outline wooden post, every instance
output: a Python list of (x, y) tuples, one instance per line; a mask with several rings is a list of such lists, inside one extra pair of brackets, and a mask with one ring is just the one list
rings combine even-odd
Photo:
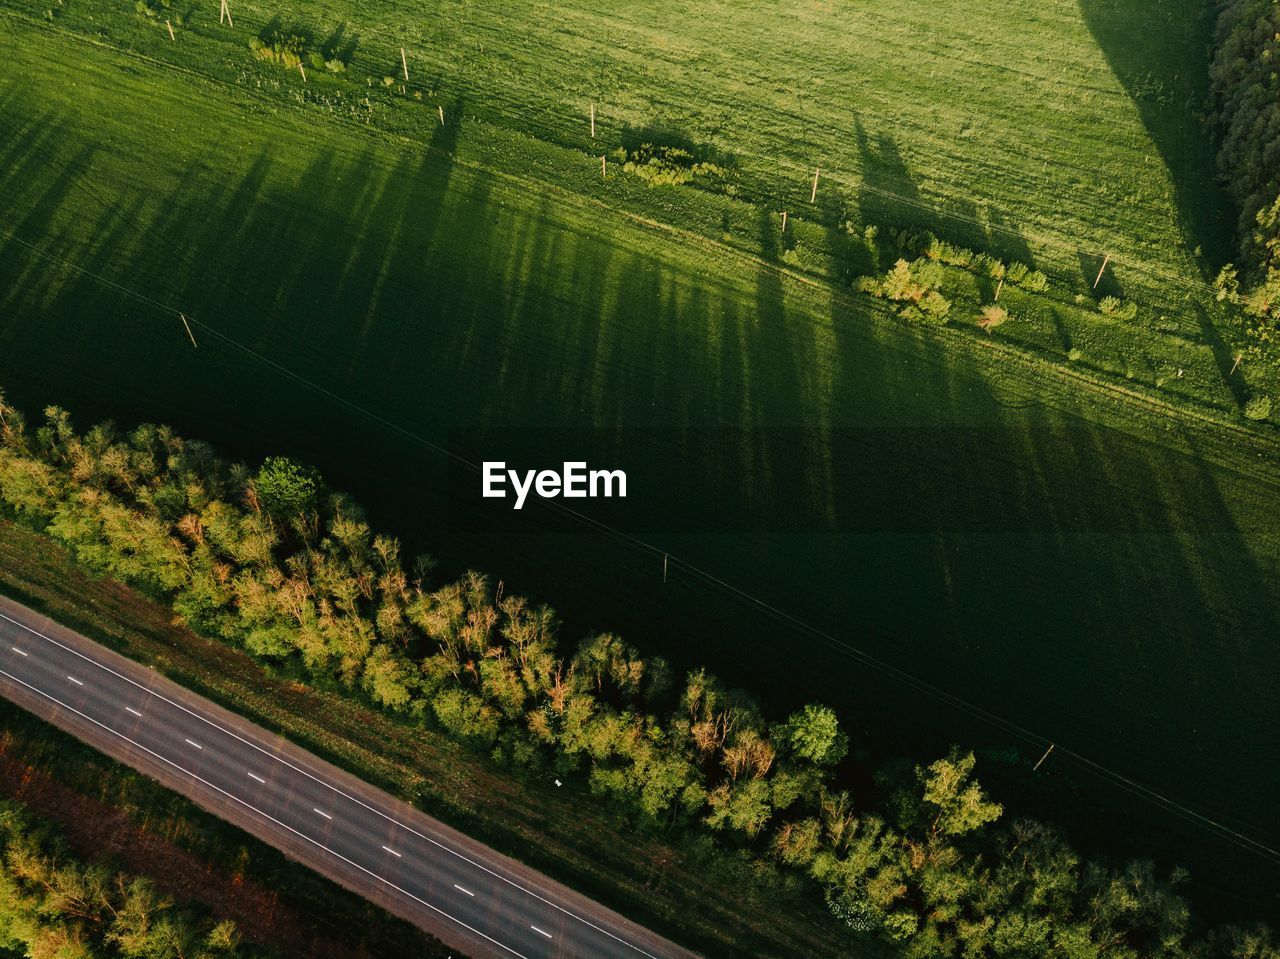
[(176, 42), (176, 40), (172, 26), (170, 21), (166, 19), (165, 23), (172, 42)]
[(998, 282), (998, 283), (993, 302), (998, 302), (999, 297), (1003, 287), (1004, 279), (1002, 276)]
[(306, 82), (306, 77), (305, 70), (300, 59), (298, 66), (304, 83)]
[(405, 48), (402, 47), (400, 51), (402, 59), (402, 65), (405, 81), (409, 82), (409, 73), (407, 67), (407, 61)]
[(1109, 262), (1109, 253), (1104, 258), (1104, 260), (1093, 285), (1093, 289), (1096, 289)]
[(1033, 768), (1033, 772), (1037, 771), (1053, 750), (1055, 745), (1051, 742), (1045, 752), (1035, 765)]
[(1234, 374), (1241, 363), (1243, 358), (1243, 354), (1238, 354), (1235, 358), (1234, 363), (1232, 368), (1228, 375), (1229, 377)]
[(788, 214), (784, 211), (782, 214), (782, 222), (781, 229), (783, 234), (785, 234), (787, 226), (787, 222)]
[(590, 108), (590, 129), (591, 137), (595, 139), (595, 112), (594, 103), (591, 103)]
[(601, 163), (602, 179), (607, 179), (607, 175), (606, 156), (602, 154), (601, 159)]
[(815, 167), (815, 172), (813, 180), (811, 195), (811, 204), (816, 203), (816, 193), (818, 185), (820, 169)]
[(445, 123), (445, 119), (442, 105), (438, 105), (438, 108), (440, 123), (443, 126)]
[(180, 313), (180, 317), (182, 321), (194, 348), (198, 348), (198, 347), (190, 326), (184, 314)]

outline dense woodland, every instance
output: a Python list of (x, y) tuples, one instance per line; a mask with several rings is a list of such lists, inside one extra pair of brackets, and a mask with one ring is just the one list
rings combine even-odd
[(30, 430), (19, 412), (0, 402), (0, 510), (67, 546), (82, 563), (168, 600), (179, 617), (199, 632), (239, 646), (268, 663), (292, 662), (407, 720), (443, 729), (510, 768), (586, 776), (592, 790), (643, 827), (695, 838), (708, 833), (735, 855), (749, 854), (761, 867), (806, 877), (834, 914), (853, 928), (898, 941), (905, 956), (1036, 957), (1216, 957), (1280, 959), (1266, 930), (1198, 931), (1177, 886), (1181, 875), (1162, 876), (1149, 862), (1112, 866), (1082, 861), (1052, 827), (1029, 821), (1009, 822), (975, 778), (974, 757), (959, 750), (928, 765), (887, 770), (879, 777), (880, 801), (866, 809), (836, 785), (849, 742), (831, 709), (813, 704), (781, 720), (768, 717), (748, 694), (726, 688), (703, 669), (681, 675), (612, 634), (589, 635), (570, 651), (559, 642), (553, 611), (512, 595), (497, 595), (486, 577), (473, 572), (454, 582), (436, 582), (426, 559), (404, 565), (396, 539), (370, 530), (356, 504), (327, 488), (313, 471), (284, 458), (269, 458), (257, 471), (219, 459), (209, 447), (150, 424), (123, 435), (107, 424), (79, 434), (65, 411), (49, 407), (41, 424)]
[[(1273, 365), (1280, 365), (1280, 212), (1280, 74), (1276, 73), (1280, 47), (1280, 6), (1271, 0), (1228, 0), (1222, 5), (1211, 72), (1216, 120), (1222, 133), (1218, 160), (1221, 177), (1241, 213), (1237, 228), (1239, 267), (1228, 265), (1218, 279), (1218, 298), (1240, 302), (1250, 320), (1247, 328), (1251, 341), (1250, 352)], [(1260, 420), (1271, 412), (1271, 397), (1254, 396), (1254, 412)]]
[(120, 957), (124, 959), (236, 959), (258, 954), (243, 945), (232, 921), (215, 922), (180, 907), (157, 891), (149, 879), (121, 872), (102, 862), (87, 863), (75, 857), (51, 828), (35, 819), (18, 802), (0, 801), (0, 955), (25, 955), (37, 959), (91, 959), (95, 957)]

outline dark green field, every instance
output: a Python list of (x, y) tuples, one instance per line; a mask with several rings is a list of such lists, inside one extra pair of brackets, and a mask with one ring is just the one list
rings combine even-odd
[[(495, 151), (485, 124), (439, 127), (430, 146), (315, 120), (315, 114), (17, 18), (0, 17), (0, 87), (0, 383), (19, 407), (63, 403), (83, 422), (160, 420), (251, 459), (273, 450), (305, 457), (374, 508), (374, 520), (452, 567), (475, 566), (560, 609), (573, 628), (617, 628), (643, 648), (710, 667), (783, 707), (801, 698), (826, 698), (875, 749), (935, 749), (953, 739), (1038, 753), (1038, 740), (995, 729), (880, 674), (837, 644), (861, 650), (1274, 845), (1280, 840), (1268, 808), (1280, 771), (1260, 760), (1280, 732), (1274, 705), (1280, 684), (1276, 444), (1268, 438), (1168, 407), (984, 339), (906, 326), (874, 302), (785, 271), (772, 210), (754, 211), (756, 256), (651, 225), (600, 203), (456, 158)], [(628, 505), (595, 515), (657, 547), (657, 554), (542, 512), (514, 517), (476, 509), (478, 478), (448, 465), (430, 444), (541, 467), (549, 449), (628, 470), (634, 494)], [(1105, 799), (1114, 815), (1083, 838), (1190, 860), (1217, 884), (1243, 869), (1265, 879), (1263, 867), (1226, 840), (1156, 815), (1144, 800), (1121, 802), (1065, 756), (1085, 794), (1077, 809)], [(1106, 229), (1185, 278), (1197, 276), (1166, 169), (1143, 230), (1118, 221)], [(1129, 104), (1124, 136), (1145, 138), (1144, 114), (1109, 77), (1096, 95), (1110, 106)], [(1189, 350), (1212, 376), (1211, 346), (1182, 331)], [(1227, 387), (1205, 380), (1201, 405), (1227, 407)], [(1053, 785), (1029, 801), (1066, 813)], [(690, 570), (693, 566), (746, 593), (772, 611)], [(1039, 231), (1069, 222), (1042, 208)], [(660, 552), (678, 557), (664, 585)], [(174, 310), (193, 320), (194, 350)], [(1155, 820), (1164, 839), (1136, 832)]]

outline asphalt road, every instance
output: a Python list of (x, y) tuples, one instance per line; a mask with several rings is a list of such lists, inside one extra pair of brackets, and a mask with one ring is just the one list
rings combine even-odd
[(109, 755), (149, 775), (326, 876), (419, 925), (449, 945), (472, 957), (591, 957), (595, 959), (693, 959), (694, 954), (445, 825), (192, 692), (21, 605), (0, 597), (0, 694)]

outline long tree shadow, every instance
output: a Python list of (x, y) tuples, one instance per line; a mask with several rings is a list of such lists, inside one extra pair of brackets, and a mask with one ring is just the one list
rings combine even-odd
[(1231, 258), (1233, 222), (1228, 203), (1217, 181), (1212, 134), (1196, 116), (1208, 99), (1208, 53), (1213, 39), (1214, 13), (1212, 4), (1162, 0), (1139, 4), (1119, 3), (1112, 0), (1078, 0), (1083, 17), (1120, 83), (1133, 100), (1170, 173), (1188, 249), (1200, 248), (1211, 266)]

